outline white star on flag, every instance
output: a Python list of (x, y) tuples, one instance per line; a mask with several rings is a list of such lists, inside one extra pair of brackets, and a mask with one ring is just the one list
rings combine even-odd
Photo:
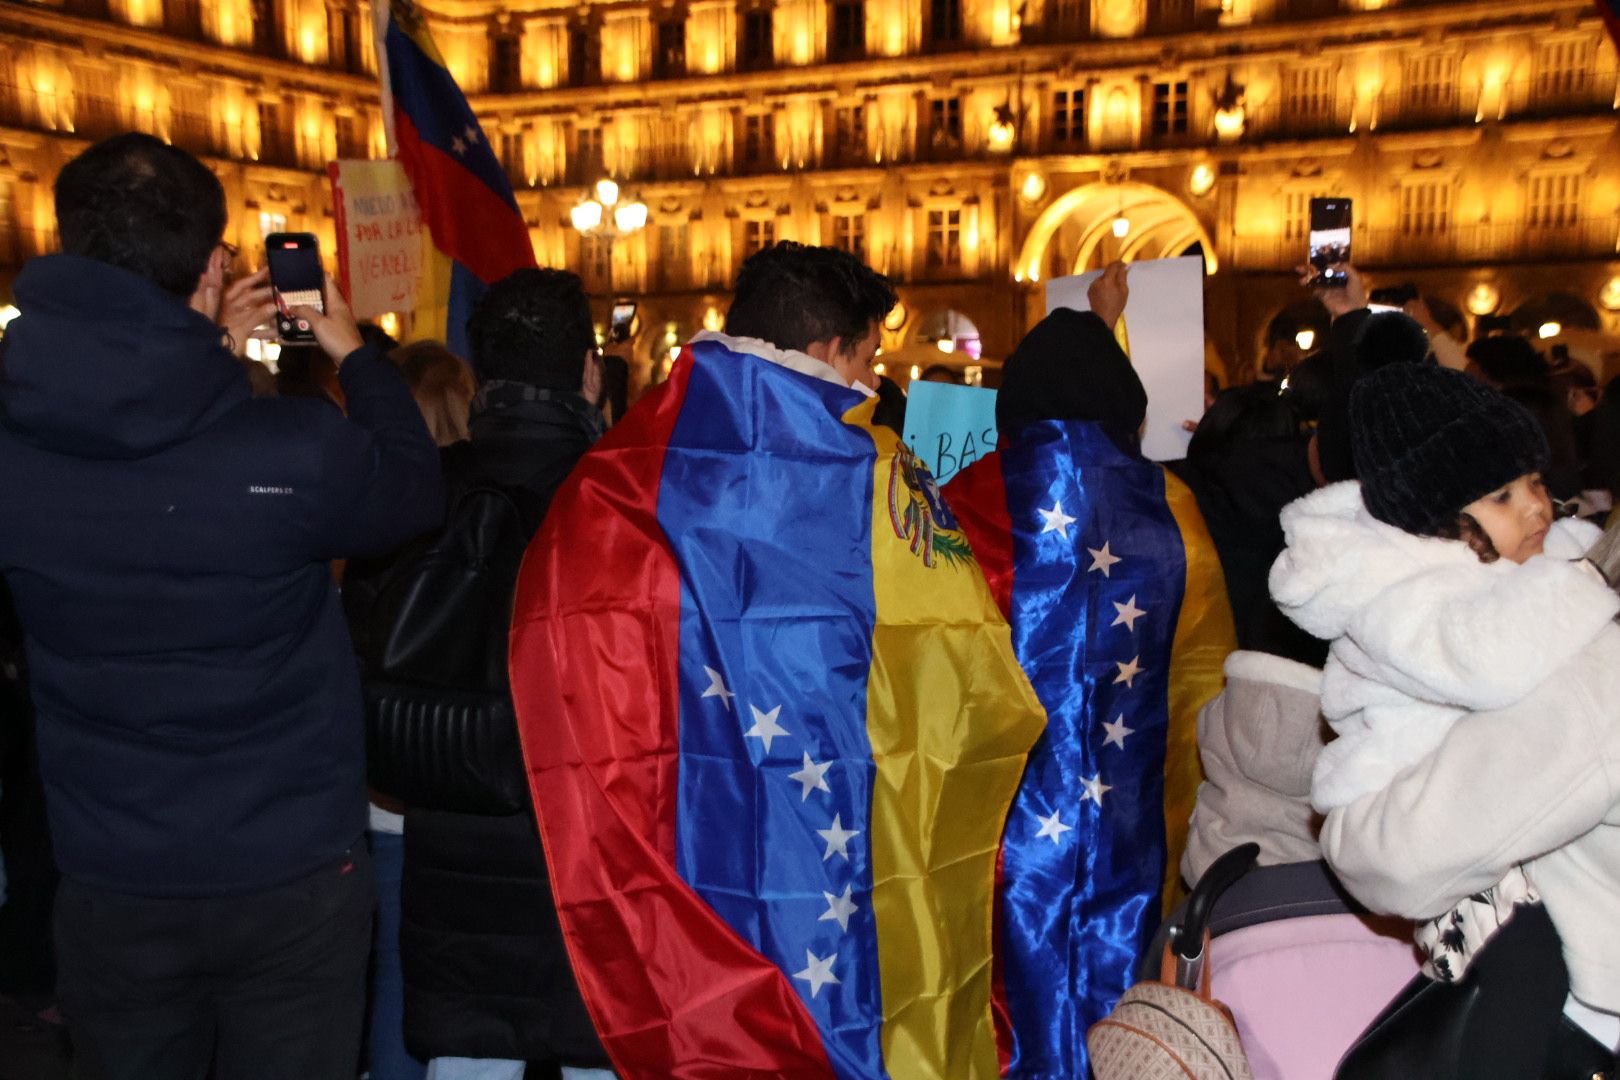
[(825, 840), (827, 845), (823, 857), (824, 862), (831, 858), (835, 852), (847, 860), (849, 856), (847, 848), (849, 840), (861, 833), (857, 830), (846, 830), (841, 825), (841, 814), (835, 814), (834, 821), (828, 829), (817, 830), (817, 834)]
[(1105, 747), (1111, 744), (1116, 745), (1121, 749), (1125, 749), (1125, 738), (1134, 733), (1134, 729), (1129, 728), (1125, 723), (1121, 714), (1113, 723), (1105, 722), (1103, 726), (1106, 734), (1104, 743)]
[(828, 893), (823, 893), (829, 908), (819, 917), (818, 921), (826, 921), (835, 920), (839, 923), (841, 930), (847, 932), (849, 917), (859, 909), (851, 898), (851, 886), (847, 885), (841, 897)]
[(1088, 553), (1093, 557), (1093, 561), (1087, 572), (1101, 570), (1105, 577), (1111, 577), (1111, 567), (1123, 560), (1112, 554), (1109, 543), (1105, 542), (1101, 549), (1095, 549), (1087, 548)]
[(1067, 527), (1076, 521), (1075, 517), (1065, 514), (1062, 508), (1061, 500), (1057, 500), (1053, 508), (1049, 510), (1041, 508), (1037, 508), (1044, 521), (1041, 533), (1056, 531), (1063, 537), (1067, 538)]
[(806, 949), (807, 967), (793, 975), (793, 978), (806, 981), (810, 984), (811, 997), (816, 998), (823, 985), (840, 983), (838, 977), (832, 973), (831, 968), (837, 956), (835, 952), (824, 960), (816, 958), (813, 953)]
[(1111, 790), (1111, 786), (1101, 783), (1100, 774), (1088, 779), (1082, 778), (1082, 783), (1085, 789), (1083, 799), (1088, 799), (1094, 801), (1101, 807), (1103, 794)]
[(1061, 846), (1061, 836), (1063, 832), (1072, 831), (1073, 827), (1063, 824), (1060, 820), (1060, 812), (1055, 810), (1049, 818), (1043, 818), (1036, 814), (1037, 820), (1041, 822), (1041, 827), (1035, 838), (1050, 838), (1055, 846)]
[(1134, 678), (1144, 670), (1139, 664), (1139, 655), (1128, 662), (1115, 662), (1120, 671), (1114, 681), (1115, 685), (1123, 683), (1129, 688), (1133, 688)]
[(1137, 619), (1146, 613), (1145, 610), (1136, 607), (1136, 596), (1134, 593), (1125, 604), (1114, 602), (1118, 615), (1111, 625), (1116, 626), (1123, 624), (1132, 632), (1134, 632), (1134, 624)]
[(453, 138), (451, 142), (451, 146), (455, 154), (459, 156), (463, 156), (467, 148), (465, 143), (459, 135)]
[(473, 124), (469, 124), (465, 129), (466, 140), (470, 144), (476, 144), (479, 140), (480, 136), (477, 126)]
[(703, 692), (700, 698), (720, 697), (724, 706), (728, 711), (731, 707), (731, 699), (736, 695), (728, 689), (720, 672), (705, 665), (704, 670), (710, 680), (710, 684)]
[(777, 724), (776, 721), (781, 709), (780, 705), (765, 713), (750, 704), (750, 708), (755, 724), (745, 733), (745, 737), (757, 737), (762, 739), (765, 752), (770, 753), (773, 739), (778, 736), (787, 736), (791, 733)]
[(803, 767), (797, 772), (791, 774), (789, 778), (802, 784), (801, 802), (807, 799), (812, 790), (830, 791), (830, 787), (824, 778), (833, 761), (815, 764), (807, 752), (803, 756)]

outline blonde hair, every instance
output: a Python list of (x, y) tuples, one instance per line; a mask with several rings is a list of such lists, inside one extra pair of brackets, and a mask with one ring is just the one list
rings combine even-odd
[(471, 403), (477, 389), (476, 379), (469, 364), (437, 342), (421, 341), (402, 346), (391, 353), (390, 358), (399, 368), (419, 407), (436, 444), (442, 447), (469, 439), (468, 422)]

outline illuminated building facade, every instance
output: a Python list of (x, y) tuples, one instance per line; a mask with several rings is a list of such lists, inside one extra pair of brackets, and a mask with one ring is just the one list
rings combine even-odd
[[(1042, 309), (1041, 281), (1109, 260), (1202, 252), (1211, 271), (1207, 319), (1213, 341), (1236, 370), (1252, 364), (1271, 319), (1300, 294), (1287, 270), (1303, 260), (1308, 199), (1329, 193), (1355, 199), (1355, 259), (1387, 285), (1408, 280), (1474, 314), (1523, 310), (1550, 292), (1565, 293), (1613, 330), (1620, 298), (1620, 120), (1615, 52), (1588, 0), (910, 0), (425, 0), (433, 33), (509, 170), (541, 263), (576, 268), (597, 294), (634, 296), (642, 305), (634, 357), (644, 371), (725, 307), (724, 289), (746, 254), (778, 238), (843, 246), (897, 279), (906, 306), (885, 347), (979, 332), (986, 357), (1002, 357)], [(382, 152), (367, 0), (64, 0), (65, 6), (0, 2), (0, 264), (10, 268), (50, 246), (50, 183), (59, 164), (95, 136), (130, 126), (152, 131), (200, 153), (217, 166), (233, 202), (233, 240), (250, 249), (270, 226), (332, 233), (323, 162)], [(605, 176), (648, 207), (646, 226), (624, 236), (577, 233), (569, 212)]]

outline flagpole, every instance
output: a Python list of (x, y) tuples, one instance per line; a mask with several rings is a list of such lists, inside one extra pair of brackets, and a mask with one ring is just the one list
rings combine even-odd
[(385, 134), (386, 154), (389, 159), (397, 158), (398, 150), (396, 135), (391, 77), (386, 46), (387, 31), (392, 18), (392, 0), (375, 0), (373, 14), (374, 42), (378, 73), (381, 111)]

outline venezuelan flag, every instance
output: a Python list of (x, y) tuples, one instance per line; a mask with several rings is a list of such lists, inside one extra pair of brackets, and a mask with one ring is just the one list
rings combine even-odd
[(1006, 826), (998, 901), (998, 1013), (1008, 1076), (1028, 1080), (1088, 1076), (1085, 1035), (1133, 981), (1134, 966), (1175, 890), (1179, 860), (1198, 783), (1196, 713), (1222, 686), (1222, 663), (1237, 644), (1220, 565), (1191, 491), (1161, 467), (1121, 452), (1095, 424), (1075, 421), (1045, 421), (1023, 427), (1011, 443), (954, 477), (945, 492), (1009, 621), (1017, 654), (1050, 718), (1047, 730), (1034, 750)]
[(379, 67), (383, 98), (383, 113), (391, 146), (410, 179), (431, 241), (431, 251), (424, 244), (424, 271), (417, 301), (414, 336), (442, 339), (457, 354), (467, 358), (466, 323), (486, 287), (519, 269), (536, 266), (529, 234), (506, 175), (478, 121), (447, 68), (413, 0), (383, 0), (376, 7)]
[(655, 389), (585, 457), (557, 496), (525, 562), (517, 594), (510, 659), (514, 701), (561, 923), (584, 998), (621, 1077), (991, 1078), (999, 1071), (990, 1004), (993, 882), (1003, 819), (1045, 717), (1013, 654), (1008, 629), (930, 477), (889, 430), (871, 424), (874, 400), (710, 340), (688, 345), (666, 384)]

